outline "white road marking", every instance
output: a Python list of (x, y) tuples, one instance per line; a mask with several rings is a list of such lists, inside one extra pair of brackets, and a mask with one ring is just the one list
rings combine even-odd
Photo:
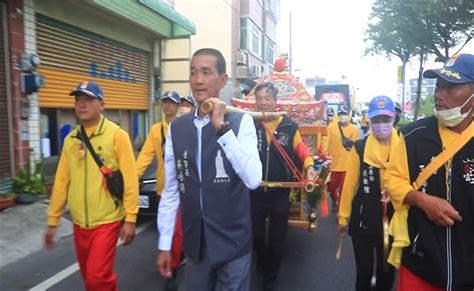
[[(58, 283), (74, 273), (79, 270), (79, 266), (78, 263), (75, 263), (62, 270), (51, 277), (47, 279), (35, 286), (28, 290), (33, 291), (44, 291)], [(136, 236), (149, 227), (155, 221), (151, 220), (137, 227), (136, 232)], [(119, 240), (116, 245), (119, 246), (123, 243)]]

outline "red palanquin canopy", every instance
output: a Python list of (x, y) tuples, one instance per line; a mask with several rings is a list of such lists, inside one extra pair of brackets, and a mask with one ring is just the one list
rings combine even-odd
[[(300, 124), (322, 125), (324, 123), (325, 105), (324, 100), (316, 101), (297, 78), (286, 71), (279, 72), (275, 71), (271, 75), (262, 77), (257, 81), (257, 85), (264, 82), (272, 82), (278, 90), (278, 93), (276, 107), (276, 111), (286, 111), (291, 119)], [(241, 99), (233, 98), (232, 101), (235, 107), (251, 111), (255, 111), (255, 86), (250, 93)]]

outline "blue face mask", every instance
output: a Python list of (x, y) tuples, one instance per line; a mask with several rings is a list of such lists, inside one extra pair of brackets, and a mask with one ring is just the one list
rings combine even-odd
[(384, 139), (388, 138), (391, 134), (393, 126), (393, 122), (388, 122), (390, 123), (376, 123), (372, 124), (372, 133), (379, 139)]

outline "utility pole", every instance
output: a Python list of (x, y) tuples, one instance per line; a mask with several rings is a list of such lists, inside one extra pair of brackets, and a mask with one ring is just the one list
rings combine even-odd
[(401, 106), (402, 108), (401, 119), (404, 120), (405, 120), (405, 109), (404, 111), (405, 106), (405, 102), (406, 86), (406, 75), (405, 77), (406, 71), (406, 67), (407, 59), (405, 55), (404, 57), (402, 67), (402, 85), (403, 83), (402, 92), (402, 102)]

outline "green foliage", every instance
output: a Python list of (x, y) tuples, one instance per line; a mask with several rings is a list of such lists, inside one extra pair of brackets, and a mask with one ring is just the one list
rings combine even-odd
[(413, 121), (407, 120), (400, 120), (399, 124), (398, 122), (398, 127), (402, 127), (411, 123)]
[(323, 192), (325, 185), (321, 186), (318, 186), (316, 187), (314, 192), (307, 193), (307, 201), (311, 209), (312, 208), (316, 208), (317, 206), (318, 201), (322, 198)]
[[(396, 56), (402, 60), (402, 63), (406, 63), (410, 58), (416, 54), (417, 46), (416, 37), (412, 33), (413, 28), (421, 27), (415, 23), (417, 20), (410, 17), (402, 11), (400, 0), (376, 0), (373, 4), (365, 39), (368, 45), (366, 50), (366, 54), (383, 54)], [(416, 33), (422, 33), (420, 31)]]
[(12, 189), (15, 193), (32, 194), (44, 194), (46, 191), (42, 174), (41, 168), (41, 164), (36, 164), (35, 170), (33, 174), (26, 170), (20, 170), (17, 176), (13, 178)]
[(403, 60), (407, 60), (412, 56), (422, 53), (435, 54), (438, 61), (445, 61), (449, 56), (449, 49), (460, 44), (468, 42), (473, 36), (474, 2), (470, 0), (375, 0), (369, 19), (369, 23), (366, 33), (366, 39), (368, 46), (366, 53), (387, 54), (398, 56)]
[(425, 96), (427, 97), (421, 100), (420, 109), (420, 114), (425, 117), (430, 116), (432, 116), (434, 112), (433, 110), (434, 104), (434, 96)]

